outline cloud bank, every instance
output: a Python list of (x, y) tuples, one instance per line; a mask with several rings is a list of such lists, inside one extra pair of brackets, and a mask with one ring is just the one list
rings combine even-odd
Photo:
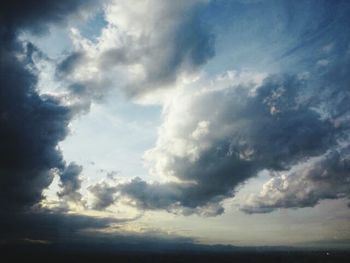
[[(349, 175), (346, 164), (347, 157), (344, 148), (349, 138), (349, 90), (349, 66), (349, 20), (346, 13), (350, 6), (345, 2), (341, 1), (334, 4), (322, 2), (316, 7), (319, 12), (306, 12), (304, 8), (315, 3), (308, 2), (274, 5), (275, 9), (289, 18), (280, 20), (277, 33), (268, 31), (272, 39), (280, 41), (273, 56), (279, 64), (278, 73), (266, 73), (263, 77), (253, 73), (246, 77), (244, 69), (241, 74), (229, 72), (214, 79), (199, 81), (192, 88), (188, 85), (165, 104), (163, 111), (163, 123), (159, 130), (159, 134), (156, 146), (145, 154), (146, 163), (150, 166), (150, 173), (164, 182), (149, 183), (139, 178), (117, 185), (99, 185), (99, 197), (104, 196), (104, 186), (108, 191), (109, 200), (99, 210), (127, 197), (128, 203), (141, 209), (165, 209), (172, 212), (187, 214), (217, 215), (223, 212), (222, 201), (235, 195), (236, 188), (262, 171), (268, 171), (273, 177), (265, 186), (261, 194), (250, 198), (246, 205), (242, 204), (242, 210), (249, 213), (264, 211), (270, 212), (279, 207), (300, 207), (313, 206), (323, 199), (348, 197), (347, 183)], [(321, 187), (316, 180), (311, 180), (308, 173), (317, 174), (310, 177), (317, 177), (322, 173), (328, 173)], [(259, 3), (239, 3), (237, 9), (250, 15), (248, 7)], [(247, 28), (267, 30), (253, 22), (246, 21)], [(281, 194), (278, 185), (283, 183), (291, 186)], [(259, 36), (260, 45), (264, 46), (272, 43)], [(211, 4), (220, 10), (222, 1)], [(236, 34), (248, 37), (234, 28)], [(283, 29), (292, 34), (286, 37)], [(282, 43), (284, 38), (290, 44)], [(314, 22), (309, 24), (310, 16)], [(226, 5), (229, 11), (232, 5)], [(315, 165), (321, 168), (314, 170)]]

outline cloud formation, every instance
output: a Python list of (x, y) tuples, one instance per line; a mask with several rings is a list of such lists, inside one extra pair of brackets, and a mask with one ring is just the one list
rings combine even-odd
[(349, 145), (339, 150), (333, 150), (320, 157), (314, 158), (307, 163), (299, 166), (286, 173), (275, 176), (263, 185), (262, 191), (258, 194), (251, 195), (242, 206), (241, 210), (248, 213), (266, 213), (278, 208), (287, 208), (312, 207), (319, 203), (320, 200), (327, 199), (350, 198), (350, 164)]
[(82, 199), (82, 195), (78, 192), (80, 190), (81, 186), (81, 180), (79, 177), (83, 169), (83, 167), (74, 163), (70, 163), (69, 165), (65, 167), (63, 171), (60, 174), (60, 179), (61, 183), (60, 185), (62, 189), (58, 194), (59, 197), (62, 198), (78, 203), (80, 203)]
[[(213, 39), (200, 19), (200, 11), (204, 3), (196, 2), (188, 3), (184, 1), (180, 3), (165, 2), (148, 4), (153, 13), (145, 13), (143, 7), (135, 3), (131, 4), (116, 2), (106, 8), (106, 18), (109, 25), (104, 31), (97, 46), (85, 45), (80, 52), (73, 53), (57, 64), (56, 78), (64, 78), (62, 84), (69, 84), (67, 88), (68, 93), (63, 96), (39, 94), (37, 89), (38, 79), (34, 57), (41, 52), (31, 43), (21, 42), (17, 37), (22, 31), (29, 31), (33, 34), (45, 34), (50, 23), (63, 23), (65, 18), (69, 15), (89, 7), (95, 1), (63, 1), (57, 2), (41, 0), (39, 1), (15, 1), (0, 4), (1, 14), (0, 26), (1, 42), (0, 54), (1, 60), (0, 76), (1, 80), (0, 116), (1, 192), (0, 200), (3, 210), (1, 218), (10, 226), (0, 237), (2, 241), (11, 238), (25, 238), (44, 239), (48, 236), (54, 240), (60, 235), (59, 230), (64, 227), (78, 231), (87, 228), (105, 227), (111, 222), (82, 216), (78, 219), (90, 221), (78, 227), (74, 222), (76, 218), (57, 211), (47, 212), (41, 210), (34, 212), (34, 206), (42, 200), (42, 192), (51, 184), (54, 174), (60, 174), (62, 190), (57, 194), (61, 199), (78, 202), (82, 195), (78, 191), (81, 186), (80, 173), (83, 168), (74, 163), (67, 165), (57, 144), (67, 136), (69, 123), (76, 114), (89, 109), (92, 100), (99, 100), (106, 92), (111, 85), (111, 76), (115, 79), (113, 69), (122, 63), (126, 71), (139, 72), (131, 76), (125, 87), (128, 94), (134, 96), (154, 87), (158, 88), (167, 83), (175, 82), (178, 74), (187, 70), (195, 70), (213, 55)], [(129, 26), (140, 21), (140, 31), (129, 31)], [(109, 37), (117, 31), (116, 40), (121, 40), (120, 44), (109, 42)], [(85, 40), (77, 35), (73, 40), (78, 48)], [(110, 201), (106, 200), (96, 203), (96, 207), (106, 207)], [(107, 74), (97, 74), (95, 68), (103, 69)], [(159, 18), (164, 21), (164, 28), (158, 25)], [(44, 227), (47, 223), (52, 227), (52, 231)], [(98, 194), (98, 190), (95, 186), (92, 191)], [(14, 218), (24, 218), (15, 223)], [(36, 231), (42, 227), (41, 235)], [(124, 14), (129, 8), (131, 12)], [(26, 228), (29, 223), (32, 228)], [(125, 19), (129, 19), (126, 26)], [(65, 222), (62, 226), (60, 220)]]
[[(300, 41), (301, 34), (295, 37), (298, 44), (279, 55), (284, 59), (299, 55), (307, 62), (290, 70), (290, 74), (251, 74), (228, 72), (215, 79), (192, 81), (193, 87), (179, 88), (172, 98), (163, 102), (163, 121), (155, 147), (144, 154), (154, 178), (161, 178), (160, 182), (147, 182), (139, 178), (117, 184), (99, 183), (88, 188), (95, 198), (94, 209), (102, 210), (120, 201), (142, 210), (165, 210), (186, 215), (196, 213), (207, 217), (223, 213), (222, 201), (235, 195), (236, 188), (265, 169), (273, 176), (259, 195), (253, 195), (241, 209), (247, 213), (269, 212), (279, 208), (315, 206), (322, 199), (349, 198), (349, 119), (349, 35), (348, 5), (340, 0), (326, 17), (318, 20), (310, 34), (305, 33), (305, 41)], [(91, 40), (84, 38), (77, 29), (71, 29), (75, 51), (58, 63), (55, 75), (67, 84), (67, 96), (39, 95), (33, 55), (37, 50), (32, 44), (19, 41), (16, 36), (23, 30), (36, 34), (45, 32), (48, 24), (61, 22), (70, 14), (90, 5), (93, 1), (15, 1), (0, 5), (0, 84), (0, 196), (2, 227), (12, 231), (1, 231), (3, 240), (11, 237), (45, 239), (45, 232), (53, 240), (60, 235), (59, 228), (73, 230), (64, 239), (89, 228), (105, 228), (111, 224), (111, 220), (69, 215), (59, 212), (33, 211), (33, 206), (42, 200), (42, 192), (51, 182), (55, 173), (60, 175), (62, 189), (58, 194), (62, 199), (77, 202), (81, 199), (79, 174), (83, 168), (74, 163), (67, 165), (57, 144), (67, 136), (69, 123), (76, 114), (88, 110), (92, 102), (100, 100), (112, 86), (121, 87), (129, 97), (136, 98), (165, 91), (201, 68), (214, 54), (214, 38), (204, 16), (208, 1), (148, 1), (144, 2), (114, 1), (105, 6), (104, 13), (107, 24), (98, 38)], [(40, 235), (35, 231), (43, 225), (51, 226)], [(34, 227), (28, 229), (27, 222)]]
[[(49, 24), (62, 22), (69, 15), (83, 7), (88, 7), (92, 1), (49, 1), (45, 0), (33, 1), (18, 1), (1, 2), (0, 7), (1, 12), (0, 19), (0, 95), (0, 170), (1, 242), (14, 238), (31, 238), (41, 234), (54, 239), (59, 237), (63, 225), (77, 229), (101, 225), (106, 226), (106, 221), (84, 218), (91, 223), (83, 224), (77, 228), (76, 217), (70, 217), (62, 213), (55, 213), (43, 211), (34, 211), (37, 203), (43, 199), (42, 193), (52, 182), (54, 174), (61, 174), (61, 178), (63, 189), (60, 194), (75, 199), (79, 198), (75, 192), (80, 187), (78, 176), (82, 168), (74, 164), (66, 165), (58, 145), (66, 136), (68, 132), (68, 125), (75, 112), (69, 107), (64, 105), (59, 97), (38, 94), (37, 86), (38, 80), (33, 62), (33, 54), (38, 51), (31, 43), (21, 42), (17, 37), (21, 31), (26, 30), (36, 34), (45, 32)], [(60, 221), (66, 222), (61, 226)], [(39, 239), (46, 239), (43, 235)], [(50, 230), (44, 226), (49, 226)]]
[[(204, 215), (215, 215), (224, 212), (219, 202), (234, 195), (235, 188), (262, 170), (268, 170), (278, 172), (287, 171), (299, 163), (323, 154), (331, 147), (338, 144), (337, 140), (346, 132), (340, 125), (334, 125), (333, 117), (324, 118), (317, 109), (323, 102), (315, 97), (305, 99), (304, 92), (309, 89), (310, 82), (301, 77), (284, 75), (267, 77), (262, 81), (256, 76), (250, 75), (248, 79), (229, 71), (210, 86), (199, 89), (187, 90), (180, 94), (164, 109), (164, 122), (160, 129), (156, 147), (148, 151), (145, 156), (150, 165), (152, 175), (174, 181), (166, 183), (148, 183), (139, 179), (108, 189), (111, 197), (113, 191), (134, 201), (134, 205), (142, 209), (165, 209), (173, 212), (186, 214), (197, 213)], [(99, 193), (103, 192), (101, 187)]]
[(305, 158), (322, 153), (332, 141), (332, 127), (328, 120), (321, 120), (317, 113), (311, 110), (298, 99), (299, 93), (306, 85), (294, 77), (268, 77), (261, 86), (257, 87), (254, 95), (252, 88), (238, 85), (227, 89), (202, 92), (181, 97), (166, 110), (165, 117), (166, 121), (161, 128), (157, 146), (147, 153), (147, 159), (153, 163), (153, 173), (164, 176), (173, 177), (182, 182), (187, 182), (195, 184), (182, 194), (189, 194), (180, 205), (192, 207), (201, 206), (209, 202), (216, 202), (233, 195), (234, 188), (263, 169), (282, 170), (289, 169), (292, 165)]
[(47, 29), (48, 23), (62, 23), (67, 16), (76, 12), (83, 7), (88, 8), (94, 2), (90, 0), (85, 1), (81, 0), (75, 0), (77, 1), (67, 0), (58, 2), (54, 2), (49, 0), (29, 1), (19, 0), (15, 0), (10, 2), (4, 2), (0, 4), (1, 12), (1, 27), (2, 41), (5, 42), (15, 37), (19, 30), (29, 30), (34, 33), (44, 33)]
[(19, 50), (13, 48), (19, 44), (10, 39), (6, 46), (2, 46), (1, 51), (1, 77), (1, 103), (0, 110), (1, 114), (0, 123), (1, 145), (0, 149), (1, 161), (0, 165), (1, 173), (1, 205), (10, 206), (32, 205), (40, 200), (42, 190), (48, 186), (52, 180), (52, 169), (62, 169), (65, 165), (60, 152), (56, 146), (58, 142), (64, 139), (67, 133), (67, 126), (72, 116), (70, 109), (62, 106), (56, 98), (49, 96), (40, 97), (36, 92), (35, 88), (36, 82), (36, 77), (25, 68), (25, 61), (19, 61), (15, 55)]
[(93, 208), (97, 210), (102, 210), (108, 207), (114, 203), (115, 199), (116, 187), (112, 186), (105, 182), (102, 182), (89, 187), (89, 190), (93, 195), (95, 199), (94, 201)]
[[(299, 24), (284, 22), (293, 28), (293, 44), (280, 52), (281, 71), (291, 73), (268, 74), (261, 84), (252, 74), (250, 81), (246, 82), (232, 78), (232, 72), (214, 81), (211, 87), (204, 81), (192, 89), (188, 87), (173, 98), (170, 103), (164, 106), (163, 123), (159, 130), (159, 136), (155, 147), (146, 153), (145, 158), (150, 166), (150, 173), (169, 182), (149, 183), (138, 178), (114, 188), (115, 192), (131, 199), (130, 204), (142, 209), (160, 209), (187, 214), (194, 213), (213, 215), (222, 213), (221, 202), (226, 198), (234, 196), (235, 190), (248, 179), (255, 176), (261, 171), (266, 170), (276, 177), (266, 184), (262, 195), (256, 197), (252, 203), (252, 209), (242, 208), (246, 212), (272, 211), (276, 207), (296, 207), (315, 206), (321, 199), (348, 197), (347, 187), (348, 171), (342, 162), (348, 158), (340, 150), (349, 138), (349, 94), (348, 90), (349, 78), (348, 18), (346, 13), (350, 6), (343, 1), (333, 5), (325, 3), (318, 7), (324, 16), (312, 15), (316, 22), (310, 26), (309, 32), (298, 29)], [(327, 176), (320, 190), (317, 180), (310, 180), (308, 173), (315, 173), (312, 162), (319, 159), (318, 165), (324, 170), (329, 169), (331, 176)], [(296, 185), (275, 200), (275, 194), (280, 181), (288, 181), (287, 185)], [(305, 3), (289, 5), (293, 11), (286, 11), (287, 15), (295, 12), (302, 17), (307, 16), (301, 10)], [(299, 177), (295, 171), (296, 167), (306, 167), (304, 176)], [(311, 194), (304, 194), (301, 183), (305, 183)], [(279, 178), (281, 174), (288, 174), (284, 179)], [(337, 152), (339, 156), (339, 160), (332, 156)]]
[(128, 96), (137, 97), (152, 93), (156, 90), (169, 88), (182, 76), (194, 72), (204, 64), (214, 55), (214, 37), (202, 16), (206, 6), (207, 1), (170, 1), (145, 1), (141, 2), (129, 1), (112, 1), (106, 6), (104, 15), (107, 25), (102, 31), (100, 36), (94, 42), (83, 37), (77, 29), (72, 31), (73, 42), (77, 51), (69, 56), (60, 64), (59, 69), (67, 74), (70, 81), (79, 85), (94, 85), (93, 90), (106, 89), (101, 86), (119, 86)]

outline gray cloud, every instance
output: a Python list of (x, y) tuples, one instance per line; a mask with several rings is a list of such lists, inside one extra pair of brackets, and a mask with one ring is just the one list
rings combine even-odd
[[(169, 212), (182, 214), (185, 215), (189, 215), (195, 213), (205, 216), (211, 216), (223, 213), (223, 209), (217, 202), (221, 200), (218, 196), (210, 199), (210, 194), (206, 197), (200, 195), (206, 194), (201, 187), (189, 184), (173, 183), (168, 183), (164, 184), (156, 183), (150, 184), (138, 178), (136, 178), (129, 183), (119, 186), (118, 190), (122, 196), (129, 197), (131, 200), (136, 201), (136, 205), (139, 209), (150, 210), (164, 209)], [(198, 206), (202, 206), (199, 209)]]
[[(5, 254), (9, 255), (13, 258), (29, 251), (38, 254), (54, 252), (63, 255), (70, 252), (77, 253), (81, 252), (85, 254), (106, 252), (111, 253), (115, 253), (135, 251), (163, 251), (182, 250), (185, 248), (205, 250), (212, 248), (204, 245), (196, 245), (192, 238), (178, 236), (155, 229), (144, 230), (142, 233), (134, 232), (130, 232), (123, 230), (123, 225), (134, 219), (97, 218), (90, 216), (67, 214), (61, 212), (41, 211), (27, 213), (4, 214), (0, 213), (0, 222), (2, 226), (2, 230), (0, 236), (0, 248)], [(114, 231), (110, 232), (102, 231), (108, 227)]]
[[(143, 46), (142, 54), (149, 53), (149, 57), (145, 59), (146, 78), (140, 83), (131, 83), (126, 91), (132, 95), (141, 95), (156, 88), (160, 88), (167, 85), (168, 83), (175, 82), (179, 74), (184, 70), (193, 71), (205, 63), (214, 56), (214, 35), (210, 32), (208, 27), (202, 17), (202, 14), (205, 4), (199, 2), (192, 5), (185, 4), (181, 10), (176, 10), (179, 5), (167, 3), (170, 7), (166, 12), (177, 12), (178, 20), (173, 28), (166, 28), (166, 30), (159, 28), (158, 31), (161, 37), (161, 43), (155, 43), (159, 48), (154, 49), (154, 46)], [(162, 16), (167, 15), (162, 13)], [(162, 46), (164, 49), (162, 52)]]
[(90, 227), (97, 228), (106, 227), (111, 220), (102, 220), (81, 216), (72, 216), (56, 211), (44, 211), (38, 208), (38, 204), (43, 198), (42, 193), (51, 183), (55, 173), (60, 173), (63, 189), (61, 195), (77, 199), (76, 191), (80, 186), (78, 175), (81, 168), (74, 164), (66, 165), (58, 145), (66, 136), (68, 132), (68, 125), (75, 113), (73, 109), (63, 105), (60, 99), (54, 96), (44, 95), (39, 95), (36, 90), (38, 82), (32, 59), (33, 54), (38, 52), (32, 44), (19, 42), (17, 35), (24, 30), (28, 30), (34, 33), (45, 33), (48, 24), (62, 22), (66, 16), (80, 9), (89, 6), (92, 1), (24, 1), (14, 0), (6, 3), (2, 1), (0, 5), (0, 37), (1, 41), (0, 52), (0, 175), (1, 234), (0, 235), (1, 243), (10, 239), (25, 238), (57, 240), (62, 237), (72, 235), (81, 229)]
[[(347, 14), (350, 6), (345, 2), (330, 3), (322, 2), (319, 8), (324, 15), (316, 18), (308, 33), (298, 29), (298, 25), (294, 28), (296, 40), (290, 50), (282, 56), (288, 68), (280, 61), (282, 71), (293, 72), (289, 74), (269, 75), (261, 85), (241, 83), (235, 79), (224, 87), (220, 86), (220, 81), (214, 82), (215, 88), (199, 88), (195, 91), (190, 90), (176, 98), (164, 109), (164, 124), (160, 127), (158, 141), (155, 147), (146, 153), (146, 160), (151, 164), (150, 172), (158, 176), (176, 180), (172, 183), (148, 183), (138, 179), (121, 185), (115, 191), (133, 200), (132, 204), (142, 209), (166, 209), (173, 212), (192, 213), (200, 213), (206, 211), (208, 206), (217, 208), (225, 198), (233, 196), (235, 189), (249, 178), (256, 176), (261, 170), (267, 170), (277, 177), (272, 179), (267, 185), (270, 192), (256, 197), (252, 205), (255, 212), (268, 212), (277, 207), (298, 207), (313, 206), (323, 199), (348, 197), (347, 154), (338, 151), (349, 139), (349, 124), (350, 117), (349, 96), (349, 20)], [(314, 158), (321, 158), (318, 163), (319, 169), (308, 167), (301, 178), (294, 170), (298, 167), (307, 167)], [(291, 5), (292, 10), (303, 16), (310, 15), (300, 11), (305, 3)], [(321, 169), (327, 175), (321, 183), (309, 174), (321, 173)], [(278, 181), (292, 186), (284, 193), (280, 193)], [(308, 195), (304, 193), (303, 184), (311, 191)], [(326, 58), (327, 62), (320, 66), (319, 61)], [(281, 174), (289, 174), (285, 179), (281, 180)], [(286, 25), (293, 27), (293, 24), (286, 20)], [(213, 209), (218, 215), (222, 209)], [(275, 193), (281, 194), (280, 199), (274, 196)], [(257, 200), (262, 197), (261, 204)]]
[(1, 124), (0, 132), (1, 136), (0, 143), (0, 152), (1, 160), (0, 165), (1, 175), (1, 196), (0, 200), (1, 204), (6, 206), (29, 205), (36, 203), (41, 199), (41, 191), (51, 183), (52, 179), (52, 168), (62, 169), (65, 165), (60, 152), (56, 146), (58, 142), (64, 139), (68, 131), (67, 126), (72, 116), (70, 109), (60, 105), (60, 103), (56, 98), (49, 96), (39, 97), (35, 91), (36, 77), (27, 71), (21, 63), (14, 56), (15, 50), (3, 47), (0, 51), (1, 53), (1, 66), (0, 70), (1, 90), (1, 103), (0, 110), (1, 116), (0, 120)]
[(61, 61), (59, 63), (57, 66), (56, 71), (56, 75), (57, 73), (58, 77), (63, 77), (67, 74), (71, 73), (78, 64), (83, 63), (84, 63), (85, 55), (83, 52), (74, 52), (70, 54)]
[(1, 34), (3, 34), (2, 41), (6, 41), (7, 38), (12, 38), (17, 34), (17, 30), (20, 29), (30, 30), (34, 33), (43, 33), (47, 31), (47, 25), (50, 23), (62, 23), (66, 17), (66, 16), (75, 12), (81, 7), (87, 8), (92, 5), (93, 1), (89, 0), (88, 1), (78, 0), (70, 0), (55, 2), (48, 0), (31, 1), (17, 0), (4, 2), (0, 4), (1, 14)]
[[(109, 82), (111, 74), (127, 81), (119, 83), (117, 79), (111, 84), (119, 86), (128, 96), (136, 97), (148, 94), (155, 90), (169, 88), (182, 73), (194, 72), (214, 56), (214, 36), (203, 18), (203, 14), (207, 4), (198, 0), (194, 1), (152, 1), (140, 3), (112, 1), (110, 7), (105, 14), (105, 18), (108, 24), (97, 42), (76, 47), (78, 51), (73, 53), (61, 62), (59, 68), (66, 73), (71, 73), (75, 71), (82, 72), (89, 66), (97, 68), (98, 72), (91, 72), (84, 77), (78, 79), (73, 76), (70, 80), (76, 85), (84, 85), (88, 83), (96, 85), (95, 89), (99, 90), (101, 85), (85, 80), (90, 80), (92, 75), (104, 83)], [(79, 35), (77, 42), (85, 42)], [(83, 52), (89, 53), (90, 57), (84, 57)]]
[(115, 196), (116, 189), (114, 186), (110, 186), (108, 183), (104, 182), (89, 187), (89, 191), (93, 194), (95, 198), (93, 206), (94, 209), (98, 210), (102, 210), (113, 204), (115, 200)]
[(287, 208), (312, 207), (319, 203), (320, 200), (327, 199), (350, 198), (350, 163), (349, 146), (339, 150), (334, 150), (303, 165), (287, 173), (281, 173), (281, 175), (274, 177), (264, 184), (263, 188), (260, 194), (256, 194), (249, 197), (244, 205), (242, 205), (241, 210), (247, 213), (263, 213), (270, 212), (278, 208)]
[(60, 186), (62, 189), (58, 194), (59, 197), (67, 199), (70, 201), (74, 201), (74, 202), (78, 203), (82, 202), (82, 196), (78, 191), (80, 190), (81, 186), (81, 180), (79, 177), (83, 169), (83, 167), (78, 165), (74, 163), (70, 163), (69, 165), (65, 167), (63, 171), (60, 174), (60, 178), (61, 182)]
[[(1, 87), (0, 126), (0, 148), (1, 194), (0, 201), (3, 206), (15, 209), (22, 206), (33, 205), (41, 199), (41, 191), (51, 183), (54, 169), (65, 170), (65, 164), (60, 151), (57, 146), (58, 142), (64, 139), (68, 131), (67, 125), (73, 116), (73, 112), (70, 108), (63, 106), (58, 98), (46, 95), (40, 96), (36, 92), (37, 78), (34, 72), (28, 69), (33, 63), (32, 54), (37, 50), (30, 42), (24, 49), (21, 44), (16, 38), (18, 33), (22, 30), (29, 30), (35, 33), (44, 32), (49, 24), (61, 22), (68, 15), (82, 7), (90, 6), (90, 1), (64, 1), (56, 2), (44, 0), (38, 1), (16, 1), (1, 3), (1, 23), (0, 28), (1, 42), (0, 55), (1, 59), (0, 72)], [(18, 58), (19, 53), (24, 58)]]
[[(60, 174), (62, 190), (58, 194), (61, 198), (76, 201), (82, 196), (77, 192), (81, 184), (79, 177), (81, 167), (73, 163), (66, 165), (57, 144), (67, 136), (69, 120), (83, 109), (88, 109), (92, 99), (97, 100), (105, 93), (106, 89), (95, 89), (105, 85), (108, 80), (102, 79), (73, 82), (69, 89), (69, 99), (77, 100), (83, 106), (73, 103), (73, 107), (64, 106), (60, 98), (46, 95), (39, 95), (36, 89), (37, 81), (32, 58), (34, 46), (29, 43), (25, 49), (21, 47), (22, 43), (17, 40), (17, 34), (24, 29), (36, 34), (45, 32), (49, 23), (61, 23), (67, 15), (90, 5), (90, 1), (64, 1), (56, 2), (43, 0), (41, 1), (15, 1), (0, 4), (1, 15), (0, 24), (1, 43), (0, 54), (1, 59), (0, 72), (1, 87), (0, 92), (0, 173), (0, 202), (2, 206), (1, 219), (1, 243), (11, 240), (40, 240), (65, 243), (72, 239), (82, 241), (80, 234), (84, 230), (105, 228), (121, 221), (114, 219), (105, 219), (66, 214), (61, 211), (45, 211), (35, 206), (42, 198), (42, 191), (49, 186), (52, 181), (54, 172)], [(192, 28), (190, 21), (181, 26), (190, 31), (187, 35), (195, 33), (203, 36), (203, 42), (186, 45), (186, 37), (178, 42), (186, 46), (186, 52), (182, 54), (170, 54), (173, 66), (162, 73), (155, 69), (151, 75), (160, 74), (162, 78), (169, 80), (175, 78), (175, 73), (185, 59), (192, 65), (201, 65), (206, 59), (207, 55), (198, 53), (197, 49), (207, 46), (207, 40), (202, 28)], [(73, 53), (58, 65), (57, 75), (64, 74), (69, 75), (84, 59), (83, 53)], [(104, 207), (108, 205), (109, 200), (101, 196), (97, 207)], [(126, 236), (123, 240), (128, 241), (130, 237)], [(95, 187), (95, 194), (99, 190)]]
[[(348, 27), (350, 22), (348, 16), (344, 15), (349, 9), (348, 4), (340, 1), (334, 6), (327, 2), (327, 15), (324, 22), (327, 28), (326, 33), (322, 31), (324, 27), (320, 28), (312, 34), (315, 38), (296, 49), (292, 53), (308, 52), (312, 62), (316, 64), (316, 68), (308, 64), (310, 88), (304, 91), (304, 100), (308, 102), (310, 106), (318, 110), (323, 119), (328, 119), (334, 127), (331, 135), (338, 141), (330, 145), (327, 152), (298, 165), (289, 171), (281, 173), (276, 173), (274, 177), (264, 184), (261, 192), (250, 196), (242, 206), (242, 210), (248, 213), (267, 213), (279, 208), (313, 207), (324, 199), (349, 198), (349, 147), (348, 149), (350, 110), (349, 102), (350, 96), (348, 88), (350, 82), (349, 75), (349, 38), (350, 34)], [(309, 51), (316, 48), (323, 50), (320, 56)], [(318, 61), (328, 62), (320, 68)], [(327, 60), (320, 60), (326, 56)], [(334, 40), (330, 45), (330, 39)]]
[[(172, 212), (187, 214), (217, 215), (223, 212), (220, 202), (234, 195), (235, 188), (262, 170), (266, 169), (276, 173), (288, 173), (288, 177), (273, 177), (271, 192), (263, 195), (260, 203), (253, 202), (253, 211), (270, 210), (276, 207), (296, 207), (311, 206), (325, 198), (348, 197), (348, 153), (338, 151), (342, 140), (348, 140), (349, 100), (349, 48), (343, 43), (334, 58), (335, 65), (310, 70), (311, 77), (307, 80), (295, 75), (270, 76), (260, 85), (232, 83), (229, 87), (219, 87), (180, 95), (164, 111), (164, 123), (160, 130), (159, 139), (155, 148), (148, 152), (147, 157), (155, 174), (175, 178), (177, 182), (163, 183), (148, 183), (140, 179), (114, 186), (105, 183), (89, 187), (96, 198), (95, 209), (103, 209), (123, 197), (129, 198), (131, 204), (141, 209), (165, 209)], [(57, 1), (14, 1), (0, 5), (1, 15), (0, 34), (1, 38), (0, 95), (0, 202), (5, 211), (12, 210), (1, 215), (12, 231), (0, 233), (21, 237), (25, 235), (35, 238), (45, 238), (45, 233), (41, 237), (27, 227), (32, 217), (41, 218), (25, 209), (41, 200), (43, 190), (52, 182), (52, 171), (60, 171), (63, 189), (60, 195), (74, 198), (80, 184), (78, 176), (80, 168), (72, 164), (67, 166), (57, 145), (67, 134), (69, 121), (81, 108), (88, 109), (92, 99), (97, 99), (105, 93), (105, 89), (95, 89), (109, 83), (108, 78), (73, 81), (69, 88), (73, 97), (82, 103), (75, 108), (63, 106), (59, 99), (52, 96), (39, 96), (35, 88), (38, 78), (26, 68), (31, 62), (29, 49), (23, 50), (15, 37), (20, 30), (43, 31), (47, 23), (61, 21), (67, 14), (77, 10), (83, 1)], [(213, 56), (213, 38), (207, 30), (201, 15), (202, 4), (178, 6), (175, 2), (169, 1), (170, 9), (151, 23), (150, 30), (154, 32), (153, 22), (167, 21), (155, 38), (153, 34), (147, 35), (147, 29), (131, 41), (130, 49), (123, 52), (119, 49), (107, 49), (97, 60), (99, 66), (112, 69), (120, 64), (133, 65), (136, 61), (143, 66), (145, 76), (141, 79), (132, 79), (127, 91), (130, 96), (137, 96), (174, 82), (181, 73), (197, 69)], [(81, 219), (91, 221), (85, 217), (78, 220), (69, 228), (71, 221), (67, 215), (44, 213), (54, 231), (46, 233), (55, 236), (60, 234), (61, 225), (54, 218), (66, 220), (68, 230), (78, 231)], [(73, 54), (60, 64), (62, 72), (71, 73), (81, 66), (80, 57)], [(292, 168), (322, 156), (316, 167), (305, 170), (300, 178)], [(291, 185), (280, 198), (274, 198), (273, 193), (280, 193), (280, 183)], [(107, 226), (107, 222), (98, 220), (84, 226), (98, 228)], [(22, 60), (17, 57), (18, 53), (27, 57)], [(145, 55), (140, 59), (139, 50)], [(175, 9), (176, 16), (170, 16)], [(6, 229), (7, 225), (2, 223), (2, 228)], [(16, 8), (21, 3), (23, 8)]]
[(0, 239), (3, 242), (15, 240), (19, 240), (25, 238), (36, 240), (43, 240), (51, 242), (61, 242), (69, 240), (71, 238), (77, 238), (84, 230), (91, 229), (102, 229), (107, 227), (112, 223), (121, 223), (124, 221), (110, 218), (102, 218), (98, 219), (94, 217), (90, 217), (81, 215), (70, 215), (57, 211), (39, 210), (41, 211), (18, 211), (10, 213), (1, 213), (1, 218), (0, 220), (2, 229)]
[(66, 97), (71, 104), (70, 109), (76, 114), (81, 114), (88, 113), (93, 102), (97, 103), (102, 102), (110, 90), (111, 84), (108, 79), (99, 79), (95, 80), (91, 80), (73, 83), (67, 86), (66, 88), (68, 92)]
[(164, 117), (167, 121), (163, 124), (156, 147), (146, 154), (146, 159), (152, 163), (153, 171), (156, 175), (175, 177), (179, 182), (150, 184), (139, 179), (111, 188), (99, 188), (99, 195), (103, 195), (103, 189), (108, 189), (109, 201), (113, 200), (113, 191), (134, 201), (136, 206), (142, 209), (165, 209), (186, 214), (195, 213), (213, 215), (224, 212), (219, 202), (234, 195), (234, 189), (246, 180), (254, 176), (261, 170), (286, 171), (298, 163), (326, 152), (343, 133), (342, 129), (334, 125), (330, 119), (324, 118), (313, 108), (317, 105), (301, 96), (308, 87), (307, 81), (291, 76), (284, 76), (269, 76), (258, 88), (251, 84), (239, 84), (230, 88), (208, 90), (197, 93), (188, 92), (181, 96), (168, 108)]

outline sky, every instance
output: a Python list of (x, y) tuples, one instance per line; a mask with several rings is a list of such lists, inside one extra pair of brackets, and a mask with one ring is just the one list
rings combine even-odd
[(93, 0), (30, 1), (14, 0), (0, 5), (0, 229), (0, 244), (55, 244), (77, 248), (89, 245), (106, 244), (113, 249), (124, 248), (128, 244), (139, 246), (154, 244), (171, 247), (221, 244), (246, 247), (263, 246), (280, 246), (342, 248), (350, 248), (350, 88), (350, 1), (310, 0), (291, 1), (283, 0), (193, 0), (189, 1), (133, 0)]

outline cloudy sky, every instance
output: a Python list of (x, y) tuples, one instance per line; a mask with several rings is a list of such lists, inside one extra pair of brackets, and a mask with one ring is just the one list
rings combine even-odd
[(226, 244), (240, 246), (305, 246), (350, 247), (350, 1), (310, 0), (291, 1), (275, 0), (195, 0), (187, 1), (135, 0), (131, 1), (115, 0), (88, 1), (78, 0), (41, 0), (31, 1), (13, 0), (0, 4), (0, 164), (1, 245), (13, 242), (44, 244), (92, 243), (102, 240), (114, 246), (130, 242), (142, 244), (152, 242), (175, 244)]

